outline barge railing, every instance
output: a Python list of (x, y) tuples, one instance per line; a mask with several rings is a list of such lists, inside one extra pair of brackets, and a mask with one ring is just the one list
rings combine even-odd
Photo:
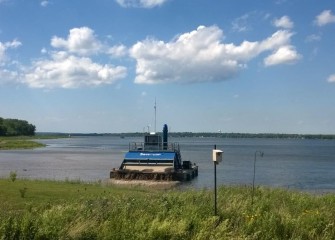
[(180, 152), (180, 150), (179, 143), (166, 143), (148, 142), (133, 142), (129, 143), (129, 151), (166, 151), (170, 152), (171, 151), (176, 152)]

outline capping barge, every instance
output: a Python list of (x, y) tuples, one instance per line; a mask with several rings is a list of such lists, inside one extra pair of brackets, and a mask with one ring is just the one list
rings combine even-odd
[(168, 143), (168, 129), (165, 123), (163, 130), (163, 140), (161, 135), (154, 133), (144, 135), (144, 142), (138, 143), (134, 142), (129, 144), (129, 150), (125, 155), (124, 159), (119, 169), (112, 169), (110, 172), (110, 179), (133, 180), (144, 180), (167, 181), (188, 181), (198, 176), (198, 167), (190, 161), (182, 161), (179, 145), (178, 143)]

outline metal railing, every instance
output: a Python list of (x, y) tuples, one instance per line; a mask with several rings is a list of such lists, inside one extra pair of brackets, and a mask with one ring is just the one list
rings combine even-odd
[(133, 142), (129, 143), (129, 151), (169, 151), (178, 152), (180, 151), (179, 144), (180, 143), (162, 143), (152, 142), (154, 143), (146, 142)]

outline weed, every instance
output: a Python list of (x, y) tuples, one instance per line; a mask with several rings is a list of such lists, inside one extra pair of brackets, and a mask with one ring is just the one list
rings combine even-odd
[(15, 181), (17, 177), (17, 172), (15, 171), (10, 171), (9, 177), (12, 182), (16, 182)]
[(19, 189), (19, 190), (21, 198), (25, 198), (26, 192), (27, 192), (27, 188), (25, 187), (21, 189)]

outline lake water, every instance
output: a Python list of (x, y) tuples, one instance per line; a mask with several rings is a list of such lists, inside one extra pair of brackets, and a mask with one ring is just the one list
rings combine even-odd
[[(183, 185), (187, 187), (202, 188), (213, 188), (214, 169), (211, 155), (213, 147), (216, 143), (217, 148), (224, 151), (224, 161), (217, 166), (217, 184), (236, 185), (252, 185), (254, 157), (255, 151), (264, 151), (264, 157), (257, 155), (255, 184), (276, 187), (295, 189), (314, 192), (335, 192), (335, 140), (276, 139), (234, 139), (212, 138), (170, 138), (169, 142), (179, 142), (183, 160), (190, 160), (199, 166), (199, 177)], [(143, 138), (126, 138), (99, 136), (101, 137), (76, 137), (60, 139), (40, 140), (40, 142), (47, 144), (48, 147), (31, 150), (12, 150), (0, 151), (0, 177), (8, 177), (11, 171), (16, 171), (19, 178), (42, 179), (95, 181), (107, 179), (111, 168), (118, 168), (125, 154), (128, 150), (129, 142), (142, 142)]]

